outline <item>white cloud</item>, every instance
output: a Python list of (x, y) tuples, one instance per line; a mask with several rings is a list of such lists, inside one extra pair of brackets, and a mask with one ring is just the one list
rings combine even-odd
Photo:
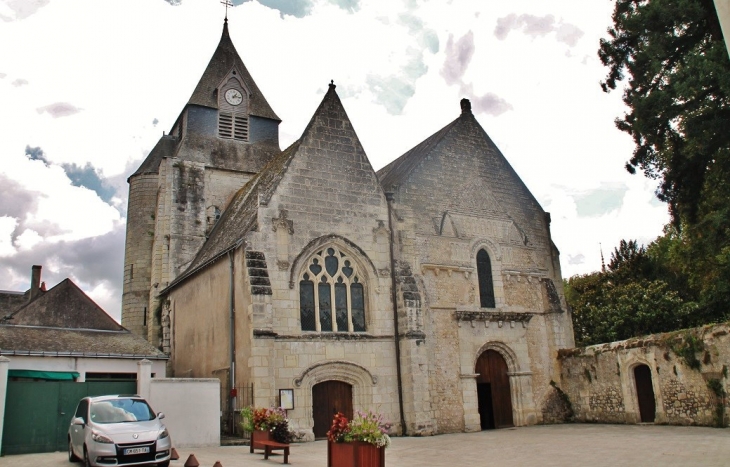
[(39, 114), (46, 113), (50, 115), (54, 118), (64, 117), (76, 114), (82, 110), (71, 104), (66, 102), (57, 102), (52, 104), (40, 107), (36, 109)]
[[(459, 99), (470, 97), (475, 115), (543, 206), (552, 213), (552, 237), (562, 254), (564, 276), (600, 268), (598, 242), (609, 252), (621, 238), (650, 239), (659, 234), (667, 217), (665, 207), (652, 202), (653, 185), (639, 176), (630, 177), (622, 167), (633, 151), (631, 139), (614, 128), (613, 120), (624, 111), (619, 93), (604, 95), (597, 84), (606, 72), (595, 58), (599, 40), (610, 23), (611, 2), (520, 0), (511, 2), (372, 2), (313, 0), (307, 14), (299, 18), (253, 1), (228, 9), (230, 35), (254, 79), (279, 117), (282, 148), (300, 136), (332, 79), (374, 168), (380, 168), (459, 116)], [(207, 0), (157, 1), (100, 2), (93, 0), (66, 2), (8, 0), (0, 5), (0, 54), (3, 58), (0, 86), (0, 128), (8, 129), (0, 140), (0, 202), (3, 190), (17, 200), (13, 207), (0, 206), (0, 288), (25, 290), (31, 264), (43, 264), (48, 286), (71, 276), (109, 312), (118, 315), (120, 309), (126, 179), (177, 117), (189, 98), (220, 37), (224, 6)], [(620, 207), (590, 218), (579, 217), (575, 196), (616, 184), (627, 186)], [(88, 163), (117, 191), (107, 204), (88, 188), (73, 187), (62, 166), (86, 168)], [(26, 158), (25, 147), (41, 147), (50, 166)], [(501, 40), (493, 33), (501, 18), (505, 29)], [(447, 62), (452, 84), (448, 85), (441, 73)], [(15, 79), (27, 80), (29, 85), (12, 86)], [(114, 18), (108, 21), (93, 21), (89, 18)]]

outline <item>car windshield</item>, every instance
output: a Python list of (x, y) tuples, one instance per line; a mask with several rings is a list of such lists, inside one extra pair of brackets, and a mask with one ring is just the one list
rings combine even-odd
[(95, 402), (90, 406), (90, 417), (92, 422), (102, 424), (132, 422), (139, 421), (148, 421), (157, 417), (148, 404), (144, 400), (128, 398), (120, 398), (118, 399), (112, 399)]

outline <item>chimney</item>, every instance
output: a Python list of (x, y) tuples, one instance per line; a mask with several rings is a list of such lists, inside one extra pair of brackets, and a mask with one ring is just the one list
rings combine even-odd
[(40, 281), (41, 283), (41, 273), (42, 265), (33, 265), (32, 268), (31, 284), (30, 289), (30, 295), (29, 302), (34, 300), (36, 298), (41, 294)]

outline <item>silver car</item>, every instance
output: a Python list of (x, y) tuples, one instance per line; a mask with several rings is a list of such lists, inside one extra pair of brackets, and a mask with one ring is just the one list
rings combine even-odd
[(166, 467), (170, 464), (171, 448), (171, 440), (167, 429), (161, 421), (164, 417), (163, 413), (156, 414), (142, 397), (135, 395), (115, 395), (111, 396), (88, 397), (80, 400), (68, 431), (68, 451), (69, 461), (74, 462), (83, 459), (85, 466), (147, 465), (152, 464)]

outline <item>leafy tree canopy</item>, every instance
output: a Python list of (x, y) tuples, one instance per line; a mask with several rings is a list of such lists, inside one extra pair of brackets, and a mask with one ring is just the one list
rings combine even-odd
[(636, 241), (622, 241), (612, 254), (608, 269), (590, 274), (572, 277), (564, 284), (566, 299), (571, 308), (576, 342), (580, 346), (626, 339), (631, 337), (680, 329), (698, 324), (703, 319), (697, 312), (697, 305), (691, 292), (682, 286), (682, 281), (675, 278), (664, 264), (666, 257), (662, 252), (656, 252), (661, 247), (656, 241), (647, 248), (638, 245)]
[(576, 344), (588, 345), (727, 320), (730, 316), (730, 150), (730, 62), (713, 0), (615, 0), (613, 27), (608, 30), (609, 38), (600, 41), (599, 57), (609, 71), (601, 86), (607, 92), (616, 89), (626, 77), (623, 99), (628, 108), (627, 113), (616, 121), (617, 127), (631, 135), (635, 143), (635, 152), (625, 167), (633, 174), (638, 167), (646, 176), (662, 180), (656, 194), (668, 204), (672, 218), (663, 235), (644, 248), (635, 241), (622, 241), (613, 253), (607, 269), (587, 275), (571, 277), (565, 284), (566, 298), (572, 309)]
[(635, 141), (635, 152), (626, 167), (632, 174), (638, 167), (649, 177), (662, 179), (657, 194), (661, 200), (668, 202), (674, 223), (681, 228), (682, 223), (694, 224), (703, 218), (702, 200), (708, 195), (708, 191), (720, 191), (727, 195), (730, 191), (727, 186), (730, 167), (730, 63), (713, 0), (616, 0), (612, 27), (608, 31), (610, 38), (601, 40), (599, 54), (602, 63), (608, 67), (607, 77), (601, 84), (605, 92), (616, 89), (620, 81), (629, 78), (622, 97), (630, 110), (616, 122), (618, 128), (630, 134)]

